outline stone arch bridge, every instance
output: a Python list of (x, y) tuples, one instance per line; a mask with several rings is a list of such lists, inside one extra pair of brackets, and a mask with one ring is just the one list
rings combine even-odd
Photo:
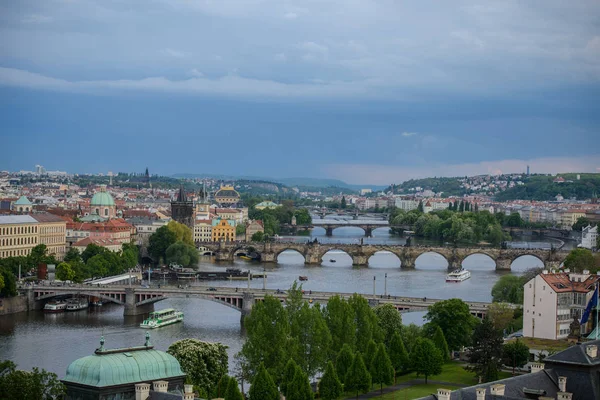
[(353, 265), (360, 266), (368, 266), (368, 259), (377, 252), (386, 251), (394, 254), (401, 260), (401, 268), (415, 268), (416, 259), (421, 255), (427, 253), (437, 253), (446, 259), (449, 271), (460, 268), (464, 259), (473, 254), (483, 254), (488, 256), (495, 262), (497, 270), (510, 270), (512, 262), (522, 256), (528, 255), (538, 258), (544, 265), (546, 269), (558, 268), (570, 252), (565, 251), (536, 249), (506, 249), (479, 247), (467, 248), (440, 247), (426, 246), (380, 245), (305, 243), (279, 242), (256, 243), (236, 242), (219, 242), (217, 243), (201, 243), (202, 247), (209, 249), (215, 254), (217, 261), (233, 261), (237, 252), (253, 250), (261, 255), (261, 262), (276, 262), (278, 255), (287, 250), (295, 250), (303, 256), (306, 264), (320, 265), (325, 254), (332, 250), (339, 250), (348, 254), (353, 259)]

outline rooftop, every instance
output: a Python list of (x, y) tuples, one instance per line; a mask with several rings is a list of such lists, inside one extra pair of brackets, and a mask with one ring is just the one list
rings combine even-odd
[(29, 215), (8, 215), (4, 216), (0, 216), (0, 225), (7, 224), (16, 224), (33, 223), (37, 223), (38, 221), (31, 216)]

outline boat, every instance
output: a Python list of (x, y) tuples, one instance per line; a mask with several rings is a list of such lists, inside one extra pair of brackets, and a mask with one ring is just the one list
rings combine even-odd
[(175, 323), (183, 321), (184, 313), (171, 308), (169, 308), (150, 313), (148, 318), (143, 321), (140, 325), (140, 327), (145, 328), (152, 329)]
[(239, 257), (244, 260), (251, 261), (252, 259), (252, 258), (244, 255)]
[(330, 259), (329, 261), (333, 263), (337, 262), (336, 261), (335, 259)]
[(464, 269), (458, 269), (454, 271), (453, 271), (447, 275), (446, 280), (446, 282), (461, 282), (471, 277), (471, 274), (468, 270)]
[(65, 301), (59, 300), (55, 300), (49, 302), (45, 304), (44, 308), (44, 312), (51, 313), (53, 313), (64, 312), (66, 308), (67, 304)]
[(103, 302), (100, 300), (96, 300), (98, 301), (93, 301), (92, 304), (94, 306), (103, 306)]
[(89, 304), (88, 300), (85, 298), (74, 298), (67, 300), (66, 309), (66, 311), (77, 311), (82, 310), (88, 308)]
[(306, 276), (299, 276), (299, 280), (302, 281), (307, 281), (308, 279), (308, 277)]

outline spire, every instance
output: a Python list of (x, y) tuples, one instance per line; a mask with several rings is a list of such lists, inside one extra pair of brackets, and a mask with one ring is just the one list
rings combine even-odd
[(178, 202), (186, 202), (187, 200), (185, 192), (183, 186), (183, 184), (181, 184), (180, 187), (177, 199)]

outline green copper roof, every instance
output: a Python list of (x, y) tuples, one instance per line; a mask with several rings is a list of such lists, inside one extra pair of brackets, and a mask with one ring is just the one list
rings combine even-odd
[(24, 196), (22, 196), (13, 204), (18, 205), (32, 205), (32, 203)]
[(96, 387), (106, 387), (144, 382), (149, 382), (174, 377), (180, 377), (185, 375), (176, 359), (166, 352), (155, 350), (151, 346), (112, 350), (104, 350), (103, 346), (93, 355), (84, 357), (76, 360), (68, 366), (64, 382)]
[(115, 206), (115, 203), (113, 198), (108, 192), (102, 191), (94, 194), (91, 201), (90, 205), (93, 206)]

